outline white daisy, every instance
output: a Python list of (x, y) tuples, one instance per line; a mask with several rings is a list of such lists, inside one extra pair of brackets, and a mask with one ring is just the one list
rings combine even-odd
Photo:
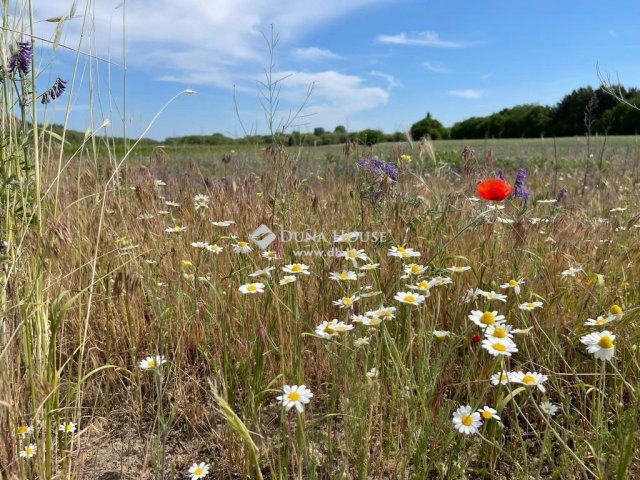
[(264, 293), (265, 284), (263, 283), (257, 282), (259, 283), (253, 283), (245, 284), (239, 287), (238, 289), (241, 293), (245, 294), (249, 294)]
[(207, 250), (215, 254), (218, 254), (222, 252), (223, 251), (223, 247), (221, 247), (216, 244), (212, 245), (208, 245), (206, 248), (205, 246), (206, 250)]
[(550, 416), (555, 416), (559, 409), (560, 408), (556, 405), (548, 401), (544, 401), (539, 404), (541, 410), (546, 414)]
[(482, 347), (486, 349), (488, 352), (494, 356), (510, 356), (514, 353), (518, 352), (518, 348), (514, 342), (508, 338), (499, 338), (492, 337), (486, 338), (482, 341)]
[(187, 230), (187, 227), (177, 225), (172, 227), (167, 227), (165, 230), (165, 232), (170, 233), (179, 233), (183, 232)]
[(435, 330), (433, 330), (432, 334), (436, 339), (441, 340), (445, 339), (453, 334), (449, 331)]
[(309, 266), (304, 264), (296, 263), (294, 264), (285, 265), (282, 269), (284, 272), (294, 274), (301, 274), (310, 275)]
[(189, 468), (188, 472), (191, 480), (196, 480), (204, 478), (208, 475), (209, 471), (209, 465), (203, 462), (199, 463), (195, 463)]
[(236, 253), (240, 254), (244, 254), (248, 253), (252, 251), (252, 249), (248, 242), (241, 241), (236, 244), (233, 244), (233, 251)]
[(509, 383), (510, 379), (510, 373), (505, 371), (501, 371), (503, 372), (496, 373), (491, 376), (490, 379), (492, 385), (497, 386), (498, 384), (505, 385)]
[(468, 318), (478, 326), (483, 329), (492, 326), (503, 324), (507, 321), (504, 315), (499, 315), (497, 311), (487, 311), (483, 312), (478, 310), (473, 310), (469, 316), (468, 314)]
[(224, 221), (214, 221), (210, 222), (215, 226), (222, 227), (228, 227), (235, 223), (235, 222), (230, 220), (226, 220)]
[(279, 281), (279, 285), (284, 285), (297, 281), (297, 277), (294, 275), (286, 275)]
[(341, 308), (352, 308), (355, 302), (359, 300), (359, 298), (356, 294), (352, 296), (347, 296), (340, 299), (336, 301), (333, 301), (333, 304), (340, 307)]
[(521, 291), (520, 285), (524, 284), (525, 280), (521, 278), (517, 280), (513, 279), (511, 279), (506, 283), (501, 285), (500, 288), (506, 289), (511, 288), (513, 288), (515, 295), (519, 295)]
[(283, 395), (277, 397), (277, 399), (286, 410), (286, 411), (290, 411), (294, 406), (296, 410), (301, 413), (304, 411), (304, 405), (309, 403), (311, 398), (313, 397), (313, 393), (304, 385), (299, 386), (295, 385), (290, 386), (286, 385), (283, 388)]
[(584, 325), (587, 326), (601, 326), (606, 324), (612, 321), (613, 320), (608, 317), (606, 318), (602, 316), (598, 316), (596, 319), (588, 318)]
[(394, 297), (394, 299), (400, 302), (412, 305), (418, 305), (424, 301), (426, 297), (423, 295), (417, 293), (407, 292), (398, 292)]
[(399, 246), (392, 246), (388, 252), (388, 256), (392, 256), (403, 259), (415, 257), (419, 257), (421, 254), (411, 248), (407, 248)]
[(198, 241), (199, 242), (192, 242), (191, 245), (192, 247), (197, 248), (205, 248), (210, 245), (206, 242), (202, 242)]
[(521, 310), (528, 311), (532, 311), (536, 309), (537, 308), (542, 308), (543, 306), (543, 302), (537, 301), (533, 301), (535, 302), (528, 302), (520, 304), (519, 307)]
[(371, 263), (363, 265), (360, 267), (360, 270), (368, 271), (377, 269), (380, 265), (379, 263)]
[(496, 300), (501, 301), (506, 303), (507, 299), (507, 296), (502, 294), (497, 293), (493, 291), (488, 292), (480, 289), (476, 289), (476, 293), (479, 295), (483, 296), (489, 300)]
[(505, 338), (513, 338), (511, 331), (513, 327), (511, 325), (501, 324), (496, 324), (489, 326), (485, 329), (484, 333), (487, 338), (491, 337), (500, 339)]
[(472, 269), (471, 268), (470, 266), (452, 266), (445, 268), (449, 271), (456, 273), (461, 273)]
[(519, 371), (515, 372), (510, 372), (510, 381), (514, 383), (519, 383), (528, 386), (536, 386), (542, 393), (546, 392), (546, 389), (543, 384), (548, 380), (548, 376), (541, 374), (537, 372), (526, 372)]
[(25, 446), (24, 449), (19, 452), (19, 456), (22, 458), (27, 459), (29, 459), (36, 455), (37, 449), (37, 445), (32, 443)]
[(268, 250), (262, 252), (261, 256), (269, 260), (275, 260), (279, 259), (279, 258), (276, 253), (276, 252)]
[(252, 277), (266, 276), (271, 277), (271, 272), (276, 268), (272, 266), (257, 270), (247, 276)]
[(615, 335), (611, 332), (605, 329), (604, 331), (591, 333), (580, 338), (580, 342), (587, 346), (587, 351), (596, 358), (604, 361), (612, 359), (615, 352)]
[(412, 263), (405, 266), (404, 269), (405, 274), (400, 278), (407, 278), (411, 276), (415, 276), (423, 274), (428, 268), (427, 266)]
[(453, 425), (459, 432), (466, 435), (478, 433), (479, 429), (482, 424), (480, 413), (474, 412), (470, 405), (465, 406), (461, 406), (453, 413)]
[(164, 355), (156, 355), (154, 356), (148, 356), (139, 362), (139, 367), (143, 370), (152, 370), (156, 369), (160, 367), (167, 362), (167, 361)]
[(497, 410), (494, 409), (488, 406), (486, 406), (478, 410), (484, 421), (495, 420), (499, 422), (501, 421), (500, 417), (497, 414)]
[(566, 277), (564, 278), (571, 276), (571, 277), (575, 277), (577, 273), (581, 272), (583, 271), (582, 267), (571, 267), (561, 272), (561, 276)]
[(355, 272), (351, 271), (342, 271), (341, 273), (335, 272), (331, 272), (329, 276), (330, 280), (341, 281), (352, 281), (357, 280), (357, 276)]
[(58, 430), (63, 433), (68, 434), (76, 432), (77, 428), (77, 423), (75, 423), (70, 421), (68, 422), (64, 422), (60, 424)]

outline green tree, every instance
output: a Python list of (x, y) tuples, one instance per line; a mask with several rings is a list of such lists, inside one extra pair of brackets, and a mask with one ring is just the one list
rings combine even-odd
[(410, 129), (411, 136), (414, 140), (418, 140), (423, 137), (429, 136), (433, 139), (436, 140), (444, 138), (448, 136), (448, 130), (437, 120), (433, 118), (429, 112), (425, 118), (413, 124)]

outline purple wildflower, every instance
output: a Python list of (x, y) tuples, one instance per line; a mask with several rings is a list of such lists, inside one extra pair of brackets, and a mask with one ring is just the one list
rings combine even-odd
[(57, 78), (52, 87), (51, 87), (42, 94), (41, 99), (41, 104), (47, 104), (51, 101), (56, 99), (61, 96), (64, 91), (66, 87), (67, 82), (59, 77)]
[(502, 180), (506, 180), (506, 178), (502, 170), (499, 170), (498, 173), (498, 178), (500, 178)]
[(567, 196), (568, 192), (564, 187), (559, 191), (559, 192), (556, 198), (556, 202), (559, 203)]
[(29, 71), (33, 57), (33, 46), (31, 42), (28, 41), (24, 42), (18, 42), (17, 50), (10, 56), (8, 64), (8, 70), (11, 74), (17, 71), (22, 75), (26, 75)]
[(518, 172), (514, 185), (514, 196), (517, 197), (523, 198), (525, 205), (528, 201), (530, 193), (525, 185), (525, 182), (527, 174), (527, 168), (521, 168)]
[(398, 168), (392, 163), (386, 161), (374, 156), (370, 158), (361, 158), (358, 163), (360, 167), (371, 172), (375, 177), (388, 176), (394, 183), (398, 178)]

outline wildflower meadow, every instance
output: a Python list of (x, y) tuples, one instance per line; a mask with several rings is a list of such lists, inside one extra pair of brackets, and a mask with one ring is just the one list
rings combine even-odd
[[(18, 22), (5, 11), (3, 35), (0, 166), (0, 266), (0, 478), (5, 479), (628, 479), (640, 477), (640, 355), (640, 150), (637, 137), (594, 137), (459, 141), (416, 139), (370, 145), (351, 140), (344, 146), (235, 145), (231, 147), (151, 146), (133, 138), (116, 144), (102, 119), (73, 145), (46, 123), (47, 109), (72, 99), (75, 78), (58, 78), (41, 40), (31, 35), (27, 3)], [(197, 92), (182, 90), (167, 105)]]

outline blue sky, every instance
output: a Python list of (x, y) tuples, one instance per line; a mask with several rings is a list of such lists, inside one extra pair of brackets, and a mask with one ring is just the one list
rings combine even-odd
[[(69, 127), (84, 131), (90, 126), (89, 105), (93, 102), (94, 126), (109, 117), (113, 134), (121, 134), (123, 122), (130, 135), (140, 135), (169, 98), (187, 88), (197, 90), (197, 95), (178, 97), (149, 129), (147, 136), (158, 139), (176, 135), (222, 133), (232, 136), (243, 136), (232, 98), (234, 84), (241, 118), (248, 129), (266, 133), (266, 126), (258, 98), (256, 82), (263, 79), (268, 57), (262, 32), (268, 33), (272, 23), (281, 38), (275, 52), (275, 78), (288, 77), (281, 82), (280, 109), (284, 116), (301, 104), (310, 83), (315, 87), (298, 128), (304, 131), (320, 126), (331, 130), (340, 123), (350, 129), (379, 128), (387, 132), (405, 130), (428, 112), (447, 125), (474, 115), (483, 115), (521, 103), (555, 104), (563, 95), (582, 85), (598, 86), (597, 67), (620, 78), (623, 84), (640, 86), (640, 29), (640, 1), (554, 0), (521, 1), (329, 0), (318, 2), (295, 0), (128, 0), (99, 0), (94, 7), (94, 34), (86, 36), (80, 50), (112, 61), (108, 63), (82, 55), (77, 65)], [(59, 74), (68, 79), (73, 76), (76, 55), (63, 49), (40, 48), (43, 83)], [(36, 21), (67, 14), (73, 1), (36, 2)], [(84, 17), (81, 1), (75, 17), (67, 22), (60, 42), (76, 47)], [(47, 121), (63, 121), (66, 98), (47, 111)], [(37, 34), (51, 39), (55, 23), (37, 22)], [(126, 115), (123, 119), (123, 43), (126, 47)], [(92, 81), (93, 100), (88, 95)], [(123, 41), (123, 14), (126, 34)]]

